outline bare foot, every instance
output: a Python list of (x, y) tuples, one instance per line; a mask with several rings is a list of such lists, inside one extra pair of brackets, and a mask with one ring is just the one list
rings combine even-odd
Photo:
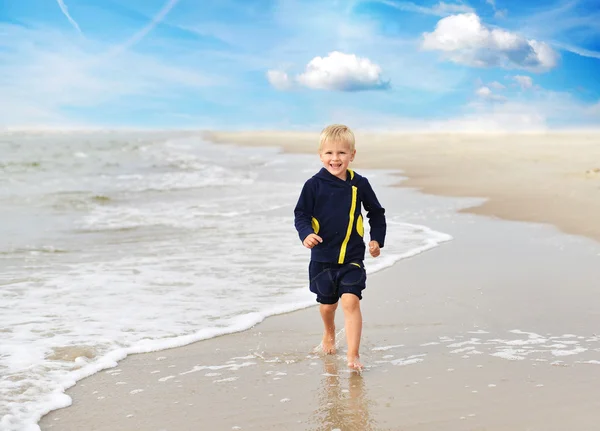
[(348, 357), (348, 366), (349, 368), (358, 372), (361, 372), (364, 367), (362, 363), (361, 364), (359, 355), (354, 357)]
[(333, 328), (331, 332), (327, 331), (325, 332), (323, 337), (322, 344), (323, 352), (326, 354), (335, 354), (336, 352), (335, 341), (335, 328)]

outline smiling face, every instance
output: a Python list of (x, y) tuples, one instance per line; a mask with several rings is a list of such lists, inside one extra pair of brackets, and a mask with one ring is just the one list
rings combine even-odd
[(354, 159), (357, 150), (351, 148), (350, 144), (348, 142), (337, 140), (328, 141), (330, 140), (324, 142), (319, 154), (325, 168), (333, 175), (343, 180), (346, 180), (347, 170), (349, 165)]

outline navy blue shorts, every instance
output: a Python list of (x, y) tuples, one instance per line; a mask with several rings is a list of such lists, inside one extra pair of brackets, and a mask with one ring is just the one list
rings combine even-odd
[(356, 262), (344, 264), (327, 263), (311, 261), (309, 265), (309, 269), (310, 291), (317, 295), (317, 302), (324, 304), (336, 304), (343, 293), (351, 293), (362, 299), (361, 293), (366, 287), (366, 272), (362, 262)]

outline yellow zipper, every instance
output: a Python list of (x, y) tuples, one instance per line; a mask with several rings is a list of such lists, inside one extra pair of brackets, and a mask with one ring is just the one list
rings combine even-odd
[(341, 246), (338, 262), (339, 264), (343, 264), (345, 258), (347, 245), (351, 235), (354, 222), (354, 215), (356, 207), (357, 190), (357, 186), (352, 186), (352, 199), (350, 211), (349, 216), (349, 222), (347, 230), (346, 236)]

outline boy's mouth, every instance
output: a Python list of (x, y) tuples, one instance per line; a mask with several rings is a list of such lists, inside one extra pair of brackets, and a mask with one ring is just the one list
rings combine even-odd
[(337, 169), (341, 168), (342, 164), (334, 164), (330, 163), (330, 167), (334, 169)]

